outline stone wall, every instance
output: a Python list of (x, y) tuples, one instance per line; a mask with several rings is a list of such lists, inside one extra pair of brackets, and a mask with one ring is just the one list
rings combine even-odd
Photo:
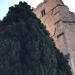
[[(36, 15), (46, 27), (46, 28), (50, 33), (50, 35), (54, 40), (57, 48), (60, 49), (60, 52), (63, 52), (64, 55), (66, 55), (70, 54), (70, 61), (69, 61), (71, 66), (73, 70), (71, 71), (74, 71), (75, 69), (75, 15), (71, 12), (70, 12), (68, 7), (64, 5), (64, 3), (60, 0), (46, 0), (48, 1), (45, 0), (43, 3), (39, 4), (35, 10), (34, 11), (34, 12)], [(43, 16), (42, 15), (42, 10), (46, 11), (45, 12)]]

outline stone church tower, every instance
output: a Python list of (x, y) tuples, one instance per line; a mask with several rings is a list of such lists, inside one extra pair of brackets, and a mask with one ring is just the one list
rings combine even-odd
[(61, 51), (59, 52), (63, 52), (63, 53), (67, 58), (69, 55), (69, 63), (71, 67), (73, 73), (74, 73), (73, 75), (75, 75), (75, 19), (75, 15), (71, 12), (70, 12), (68, 7), (64, 5), (64, 3), (60, 0), (43, 0), (45, 1), (41, 3), (36, 7), (38, 8), (34, 9), (34, 12), (36, 15), (42, 22), (46, 27), (46, 29), (50, 32), (50, 36), (53, 38), (57, 48)]

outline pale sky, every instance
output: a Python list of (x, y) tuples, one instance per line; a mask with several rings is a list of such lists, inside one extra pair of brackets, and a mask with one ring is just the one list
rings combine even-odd
[[(18, 4), (19, 2), (20, 1), (25, 1), (26, 2), (33, 7), (36, 7), (39, 3), (43, 1), (43, 0), (0, 0), (0, 19), (2, 20), (4, 16), (5, 16), (8, 11), (8, 9), (9, 7), (15, 5), (13, 4)], [(75, 0), (63, 0), (63, 1), (65, 4), (66, 5), (69, 7), (70, 11), (75, 12)]]

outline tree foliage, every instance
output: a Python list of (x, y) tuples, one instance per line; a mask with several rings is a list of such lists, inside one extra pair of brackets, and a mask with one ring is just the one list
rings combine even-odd
[[(39, 19), (37, 19), (35, 15), (32, 11), (31, 7), (24, 2), (21, 2), (17, 5), (13, 6), (9, 8), (9, 11), (7, 15), (3, 20), (0, 26), (1, 26), (0, 31), (0, 75), (71, 75), (70, 68), (68, 65), (68, 62), (64, 57), (56, 48), (52, 38), (49, 37), (50, 34), (48, 32), (45, 28), (43, 24), (41, 23)], [(63, 60), (63, 61), (60, 60), (64, 59)], [(65, 68), (66, 65), (66, 70)], [(63, 62), (65, 63), (62, 63)]]

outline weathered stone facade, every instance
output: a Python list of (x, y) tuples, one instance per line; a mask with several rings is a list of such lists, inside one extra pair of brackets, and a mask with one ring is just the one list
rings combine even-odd
[(69, 62), (71, 66), (73, 72), (74, 74), (75, 68), (75, 15), (71, 12), (70, 12), (68, 7), (64, 5), (64, 3), (60, 0), (44, 0), (44, 2), (38, 5), (36, 9), (34, 9), (34, 12), (36, 15), (42, 22), (46, 27), (46, 28), (50, 33), (50, 35), (54, 40), (57, 48), (60, 49), (61, 53), (62, 51), (64, 55), (66, 55), (70, 54), (70, 57)]

